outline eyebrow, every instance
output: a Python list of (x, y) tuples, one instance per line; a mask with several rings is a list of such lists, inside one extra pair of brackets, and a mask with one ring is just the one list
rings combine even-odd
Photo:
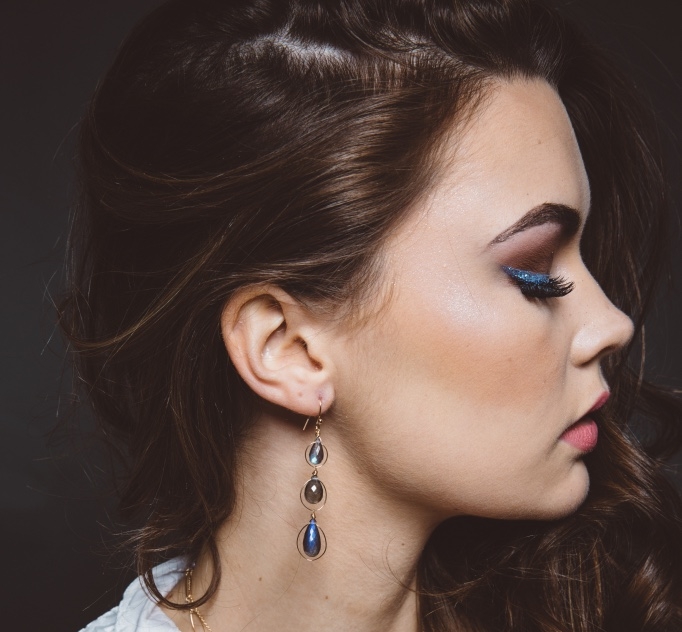
[(561, 235), (563, 239), (568, 239), (576, 234), (581, 225), (582, 219), (581, 213), (577, 209), (563, 204), (551, 203), (543, 203), (533, 208), (511, 226), (503, 231), (490, 242), (489, 246), (501, 243), (521, 232), (533, 227), (550, 223), (560, 224), (561, 229)]

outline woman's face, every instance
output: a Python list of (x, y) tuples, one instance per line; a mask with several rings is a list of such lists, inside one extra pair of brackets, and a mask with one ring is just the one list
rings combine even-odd
[[(363, 472), (384, 493), (413, 507), (417, 503), (441, 517), (463, 514), (502, 518), (556, 518), (574, 511), (587, 495), (589, 480), (581, 451), (560, 437), (565, 429), (588, 411), (608, 387), (600, 371), (600, 359), (626, 343), (632, 335), (632, 322), (608, 300), (581, 260), (579, 241), (590, 206), (589, 183), (569, 118), (556, 92), (544, 81), (517, 81), (499, 84), (465, 129), (450, 143), (448, 160), (437, 186), (390, 239), (385, 252), (385, 282), (389, 297), (369, 324), (351, 335), (338, 351), (345, 356), (337, 365), (335, 430)], [(502, 266), (561, 277), (575, 285), (566, 296), (543, 299), (527, 297)]]

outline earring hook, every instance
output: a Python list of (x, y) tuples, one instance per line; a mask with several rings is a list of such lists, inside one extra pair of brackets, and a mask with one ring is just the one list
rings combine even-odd
[[(320, 399), (319, 404), (319, 410), (317, 418), (317, 423), (315, 424), (319, 426), (321, 419), (322, 403)], [(307, 417), (302, 430), (305, 431), (310, 419), (310, 417)]]

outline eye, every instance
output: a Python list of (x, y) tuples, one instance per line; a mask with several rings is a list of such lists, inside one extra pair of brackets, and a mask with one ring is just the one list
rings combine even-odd
[(502, 266), (503, 271), (516, 283), (524, 295), (529, 297), (541, 299), (563, 297), (572, 291), (574, 287), (573, 283), (561, 277), (554, 277), (549, 275), (513, 268), (509, 266)]

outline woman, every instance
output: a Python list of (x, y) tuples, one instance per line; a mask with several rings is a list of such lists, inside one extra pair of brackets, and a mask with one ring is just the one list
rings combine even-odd
[[(85, 628), (89, 630), (234, 630), (678, 630), (682, 624), (681, 500), (661, 474), (663, 459), (680, 445), (680, 401), (647, 383), (625, 362), (633, 340), (643, 340), (642, 325), (662, 263), (666, 196), (652, 136), (627, 82), (557, 14), (532, 0), (172, 1), (165, 4), (136, 27), (101, 84), (82, 125), (80, 147), (82, 199), (74, 221), (72, 284), (61, 317), (97, 419), (131, 465), (121, 505), (136, 526), (129, 539), (143, 583), (133, 582), (118, 607)], [(652, 433), (641, 443), (626, 424), (637, 410), (651, 422)]]

